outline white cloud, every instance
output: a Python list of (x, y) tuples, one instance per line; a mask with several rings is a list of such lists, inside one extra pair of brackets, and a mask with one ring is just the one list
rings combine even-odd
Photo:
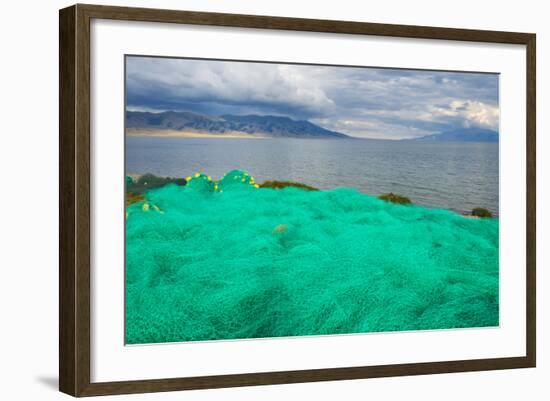
[(186, 110), (215, 115), (226, 114), (262, 114), (285, 115), (295, 119), (309, 119), (326, 128), (356, 136), (369, 137), (384, 137), (392, 139), (421, 136), (472, 125), (497, 129), (499, 120), (498, 99), (498, 76), (493, 74), (461, 73), (370, 68), (351, 68), (305, 65), (211, 61), (207, 60), (130, 57), (127, 61), (127, 108), (149, 110)]
[[(449, 107), (435, 107), (431, 108), (430, 112), (435, 121), (436, 120), (441, 117), (452, 117), (462, 119), (464, 126), (478, 126), (493, 129), (498, 129), (499, 119), (499, 110), (498, 106), (484, 103), (479, 101), (465, 100), (455, 100), (450, 103)], [(430, 116), (426, 114), (425, 118), (430, 118)]]
[(499, 108), (495, 106), (485, 104), (481, 102), (475, 101), (470, 101), (465, 104), (466, 109), (465, 114), (466, 121), (474, 123), (481, 126), (488, 127), (494, 129), (498, 129), (499, 119)]

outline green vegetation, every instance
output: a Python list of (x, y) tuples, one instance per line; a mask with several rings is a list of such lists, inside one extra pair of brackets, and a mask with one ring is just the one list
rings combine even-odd
[(152, 189), (159, 188), (168, 184), (173, 183), (181, 186), (186, 185), (187, 181), (183, 178), (159, 177), (152, 174), (146, 174), (141, 176), (136, 180), (135, 180), (128, 176), (126, 176), (126, 191), (135, 194), (142, 194), (146, 191)]
[(397, 194), (391, 193), (387, 193), (379, 196), (379, 199), (389, 202), (397, 204), (401, 204), (403, 205), (412, 203), (410, 199), (404, 196)]
[(488, 210), (487, 209), (478, 207), (479, 208), (474, 208), (471, 213), (472, 216), (483, 218), (489, 218), (493, 217), (491, 212)]
[(136, 179), (135, 179), (130, 176), (125, 177), (126, 194), (125, 199), (125, 206), (126, 208), (135, 203), (141, 202), (146, 200), (144, 194), (148, 190), (160, 188), (168, 184), (174, 184), (182, 186), (187, 184), (187, 180), (182, 178), (160, 177), (150, 174), (145, 174)]
[(283, 181), (269, 180), (259, 185), (260, 188), (264, 188), (279, 189), (290, 187), (297, 188), (309, 191), (318, 191), (318, 189), (314, 187), (304, 184), (296, 182), (290, 181)]

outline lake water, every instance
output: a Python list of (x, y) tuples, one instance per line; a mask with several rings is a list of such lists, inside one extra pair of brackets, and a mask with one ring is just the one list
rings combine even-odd
[(366, 194), (375, 195), (390, 192), (398, 193), (409, 197), (413, 203), (433, 207), (446, 208), (465, 213), (476, 207), (485, 207), (498, 216), (499, 202), (499, 143), (437, 143), (364, 140), (274, 139), (174, 138), (170, 137), (126, 137), (126, 173), (131, 174), (151, 173), (159, 176), (186, 177), (198, 171), (207, 173), (217, 180), (232, 168), (248, 171), (258, 183), (271, 179), (297, 181), (322, 189), (330, 189), (338, 187), (353, 187)]

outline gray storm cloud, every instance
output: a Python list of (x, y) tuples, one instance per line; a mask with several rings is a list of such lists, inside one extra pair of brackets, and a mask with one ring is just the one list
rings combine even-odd
[(126, 105), (128, 109), (159, 111), (169, 110), (190, 111), (213, 115), (238, 114), (284, 115), (296, 119), (308, 119), (326, 128), (356, 136), (394, 139), (416, 137), (461, 127), (479, 126), (498, 130), (498, 74), (447, 72), (305, 65), (142, 57), (132, 56), (126, 58)]

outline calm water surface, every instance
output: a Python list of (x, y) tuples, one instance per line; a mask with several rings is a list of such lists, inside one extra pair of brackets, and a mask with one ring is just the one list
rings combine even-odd
[(232, 169), (246, 170), (260, 183), (269, 179), (298, 181), (323, 189), (330, 189), (338, 187), (352, 187), (371, 195), (393, 192), (408, 196), (414, 203), (432, 207), (446, 208), (461, 212), (468, 211), (475, 207), (485, 207), (498, 216), (499, 200), (499, 143), (434, 143), (366, 140), (270, 139), (177, 138), (163, 137), (126, 137), (126, 172), (130, 174), (152, 173), (161, 176), (186, 177), (198, 171), (209, 173), (215, 180)]

